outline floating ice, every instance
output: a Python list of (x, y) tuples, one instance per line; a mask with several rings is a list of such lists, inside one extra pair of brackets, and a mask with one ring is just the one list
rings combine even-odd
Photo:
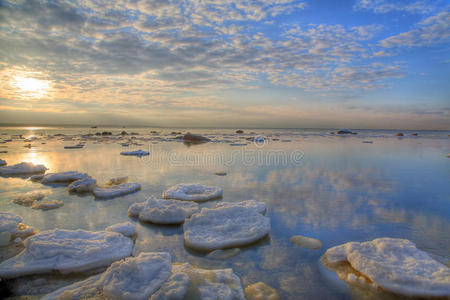
[(30, 176), (30, 180), (34, 182), (37, 182), (42, 180), (42, 178), (46, 175), (44, 174), (38, 174)]
[(245, 296), (247, 300), (277, 300), (281, 299), (279, 293), (273, 288), (269, 286), (262, 282), (257, 282), (257, 283), (250, 285), (245, 288)]
[(151, 300), (197, 299), (225, 299), (244, 300), (245, 298), (239, 277), (233, 273), (232, 269), (226, 269), (208, 270), (195, 267), (187, 263), (183, 264), (175, 264), (172, 265), (172, 273), (170, 277), (150, 299)]
[(8, 164), (7, 163), (5, 160), (1, 159), (0, 160), (0, 166), (4, 166)]
[(35, 201), (37, 201), (41, 200), (47, 196), (48, 195), (52, 193), (52, 191), (50, 190), (34, 190), (36, 191), (31, 191), (21, 195), (17, 197), (13, 200), (14, 203), (25, 206), (32, 206)]
[(214, 250), (206, 255), (207, 258), (211, 259), (215, 259), (220, 260), (229, 258), (237, 255), (240, 253), (240, 249), (238, 248), (234, 248), (230, 249), (221, 250), (223, 249)]
[(69, 192), (78, 193), (92, 192), (96, 186), (96, 180), (91, 178), (92, 177), (86, 177), (75, 181), (70, 184), (68, 188)]
[(205, 201), (217, 198), (222, 197), (223, 191), (220, 187), (203, 185), (199, 184), (185, 184), (181, 183), (183, 184), (178, 184), (174, 186), (163, 192), (162, 198), (171, 199), (190, 201)]
[(122, 222), (124, 223), (120, 223), (109, 226), (104, 230), (107, 231), (108, 231), (120, 233), (128, 237), (134, 237), (136, 233), (135, 225), (130, 222)]
[(45, 184), (58, 183), (69, 183), (85, 178), (89, 178), (88, 174), (84, 173), (80, 173), (75, 171), (69, 171), (67, 172), (53, 173), (49, 173), (44, 176), (41, 181), (41, 183)]
[(218, 171), (214, 173), (216, 174), (214, 175), (221, 176), (225, 176), (228, 174), (224, 171)]
[(322, 244), (320, 240), (303, 236), (299, 235), (295, 236), (293, 236), (290, 238), (290, 242), (297, 246), (313, 250), (321, 248)]
[(44, 299), (82, 299), (98, 297), (102, 299), (128, 299), (147, 300), (154, 292), (158, 290), (169, 277), (171, 273), (171, 261), (169, 253), (142, 253), (135, 257), (130, 257), (120, 261), (115, 262), (102, 274), (97, 275), (80, 282), (59, 289), (45, 296)]
[(215, 205), (214, 208), (219, 208), (240, 207), (245, 207), (253, 209), (257, 212), (263, 215), (266, 211), (266, 205), (264, 202), (260, 202), (253, 200), (245, 200), (247, 201), (235, 202), (220, 202)]
[(6, 246), (10, 243), (11, 237), (11, 233), (8, 231), (2, 231), (4, 232), (0, 232), (0, 247), (2, 247)]
[(64, 149), (80, 149), (84, 147), (84, 144), (76, 144), (78, 145), (64, 146)]
[(154, 223), (157, 224), (180, 224), (184, 222), (186, 218), (190, 217), (193, 213), (198, 212), (199, 208), (198, 203), (186, 202), (177, 200), (159, 199), (152, 197), (143, 203), (136, 203), (130, 206), (129, 210), (129, 214), (133, 216), (138, 216), (141, 221)]
[(22, 222), (22, 218), (19, 216), (15, 215), (11, 213), (4, 212), (0, 212), (0, 232), (4, 232), (6, 231), (10, 233), (12, 235), (16, 233), (17, 232), (18, 224)]
[(131, 193), (135, 192), (141, 189), (141, 185), (138, 183), (122, 183), (122, 184), (105, 188), (102, 188), (98, 187), (93, 190), (93, 194), (98, 198), (112, 198), (125, 195)]
[(190, 218), (185, 221), (184, 228), (184, 240), (186, 245), (195, 249), (207, 251), (226, 248), (237, 247), (255, 242), (269, 233), (270, 229), (270, 219), (257, 212), (252, 208), (233, 206), (233, 207), (214, 209), (203, 208), (200, 213), (193, 214)]
[(33, 163), (27, 162), (23, 162), (18, 164), (10, 166), (6, 166), (0, 167), (0, 175), (19, 175), (28, 174), (43, 173), (48, 169), (43, 165), (34, 165)]
[(25, 242), (25, 250), (18, 255), (5, 261), (0, 264), (0, 278), (13, 278), (33, 274), (50, 273), (54, 271), (58, 271), (64, 274), (68, 273), (85, 271), (109, 265), (114, 261), (130, 256), (132, 251), (133, 245), (132, 240), (119, 233), (105, 231), (93, 232), (81, 230), (50, 230), (38, 234), (28, 238)]
[(136, 150), (134, 151), (130, 151), (122, 152), (119, 154), (126, 156), (146, 156), (150, 154), (149, 152), (141, 150)]
[[(427, 253), (419, 250), (410, 240), (389, 238), (380, 238), (372, 241), (364, 242), (351, 242), (328, 249), (322, 259), (324, 265), (337, 272), (341, 279), (353, 282), (357, 279), (361, 282), (374, 286), (378, 286), (385, 290), (404, 295), (413, 296), (450, 296), (450, 269), (446, 266), (432, 259)], [(339, 267), (344, 264), (349, 264), (347, 268)]]
[(59, 200), (51, 200), (49, 201), (36, 201), (32, 206), (33, 209), (49, 210), (58, 208), (63, 206), (64, 204), (65, 203)]
[(110, 179), (104, 184), (107, 186), (118, 185), (122, 183), (128, 182), (128, 176), (125, 176), (123, 177), (112, 178)]

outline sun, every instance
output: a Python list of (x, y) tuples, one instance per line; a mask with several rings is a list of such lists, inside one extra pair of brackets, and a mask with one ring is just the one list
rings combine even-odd
[(19, 95), (24, 98), (41, 98), (47, 95), (51, 88), (51, 82), (47, 80), (37, 79), (32, 77), (16, 75), (11, 79), (13, 79), (11, 84), (16, 90)]

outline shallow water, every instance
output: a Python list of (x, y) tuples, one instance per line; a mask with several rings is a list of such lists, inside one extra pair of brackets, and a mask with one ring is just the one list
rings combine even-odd
[[(47, 186), (19, 177), (0, 177), (0, 210), (23, 216), (24, 222), (40, 230), (59, 228), (72, 229), (102, 230), (108, 225), (129, 220), (137, 224), (138, 236), (135, 249), (136, 254), (143, 251), (167, 251), (171, 253), (173, 261), (190, 263), (205, 268), (220, 268), (231, 267), (241, 278), (244, 287), (255, 282), (262, 281), (278, 290), (283, 299), (347, 299), (360, 297), (321, 266), (320, 257), (330, 247), (350, 241), (363, 241), (381, 237), (408, 238), (443, 263), (448, 263), (450, 256), (450, 184), (450, 159), (445, 156), (450, 152), (448, 132), (419, 132), (416, 138), (408, 132), (401, 138), (395, 136), (396, 131), (358, 130), (358, 135), (342, 136), (330, 134), (330, 130), (246, 130), (241, 136), (228, 129), (193, 129), (189, 131), (211, 137), (213, 141), (205, 144), (189, 146), (172, 139), (177, 135), (170, 133), (188, 131), (184, 129), (134, 128), (0, 128), (0, 141), (12, 138), (12, 142), (0, 143), (0, 157), (11, 165), (24, 161), (46, 164), (50, 172), (72, 171), (86, 172), (101, 183), (113, 177), (129, 176), (130, 182), (142, 183), (142, 190), (133, 194), (109, 200), (97, 200), (91, 195), (79, 196), (69, 194), (64, 186)], [(272, 228), (269, 237), (254, 245), (242, 248), (237, 255), (221, 260), (215, 260), (184, 247), (182, 226), (159, 226), (141, 223), (128, 217), (127, 210), (131, 203), (143, 201), (151, 195), (159, 196), (167, 188), (180, 182), (216, 185), (224, 189), (224, 199), (201, 203), (200, 207), (210, 207), (217, 201), (239, 201), (250, 199), (266, 202)], [(25, 192), (38, 189), (51, 189), (52, 193), (45, 200), (63, 200), (64, 206), (56, 210), (40, 211), (14, 204), (11, 200)], [(323, 245), (318, 251), (296, 247), (289, 240), (294, 234), (320, 239)], [(80, 135), (112, 130), (113, 136), (101, 141), (89, 136), (83, 149), (63, 149), (83, 140)], [(150, 156), (139, 158), (118, 155), (122, 151), (138, 150), (150, 151)], [(256, 135), (267, 138), (255, 144), (244, 139)], [(140, 134), (135, 136), (117, 136), (123, 130)], [(129, 141), (143, 144), (124, 147), (119, 144)], [(227, 176), (215, 176), (216, 171), (225, 171)], [(26, 141), (14, 135), (18, 135), (36, 140)], [(67, 135), (54, 137), (58, 132)], [(243, 143), (247, 146), (229, 146)], [(74, 140), (64, 141), (69, 136)], [(369, 140), (374, 143), (362, 143)]]

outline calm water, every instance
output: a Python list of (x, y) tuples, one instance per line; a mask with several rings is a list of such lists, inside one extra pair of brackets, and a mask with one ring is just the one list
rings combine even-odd
[[(10, 165), (24, 161), (46, 164), (50, 172), (75, 171), (86, 172), (101, 183), (113, 177), (129, 176), (131, 182), (142, 183), (142, 191), (127, 196), (99, 202), (92, 196), (69, 195), (65, 187), (49, 187), (20, 178), (0, 178), (0, 210), (17, 214), (23, 217), (25, 223), (42, 230), (58, 228), (100, 230), (111, 224), (130, 220), (137, 224), (138, 236), (134, 252), (151, 251), (169, 251), (174, 261), (191, 263), (204, 268), (232, 268), (241, 278), (243, 286), (261, 281), (277, 289), (284, 299), (346, 299), (355, 298), (351, 291), (321, 267), (319, 259), (329, 247), (351, 241), (363, 241), (381, 237), (393, 237), (411, 239), (420, 248), (446, 264), (450, 258), (450, 158), (445, 157), (450, 151), (448, 132), (418, 132), (418, 137), (411, 136), (411, 132), (404, 132), (406, 137), (395, 137), (396, 132), (361, 130), (355, 135), (343, 137), (329, 134), (330, 130), (245, 130), (245, 135), (234, 135), (234, 130), (204, 129), (189, 130), (211, 137), (213, 142), (189, 147), (181, 142), (173, 141), (172, 131), (186, 132), (186, 129), (100, 128), (0, 128), (0, 140), (12, 139), (14, 141), (0, 144), (0, 151), (9, 151), (0, 155)], [(181, 182), (222, 186), (224, 192), (223, 201), (239, 201), (250, 199), (266, 202), (272, 228), (269, 237), (256, 244), (245, 248), (236, 256), (223, 260), (213, 260), (184, 247), (182, 226), (168, 227), (145, 224), (128, 218), (127, 209), (131, 203), (143, 201), (150, 195), (160, 196), (164, 189)], [(12, 199), (25, 192), (37, 189), (51, 189), (52, 193), (46, 200), (58, 199), (64, 201), (64, 207), (55, 210), (39, 211), (12, 203)], [(102, 142), (87, 139), (85, 149), (65, 150), (63, 146), (76, 144), (82, 139), (79, 135), (111, 130), (115, 136)], [(320, 239), (323, 245), (320, 250), (308, 250), (292, 245), (288, 239), (294, 235), (303, 235)], [(142, 158), (120, 156), (119, 152), (137, 149), (149, 150), (152, 155)], [(244, 139), (256, 135), (265, 136), (267, 141), (255, 144)], [(139, 133), (133, 140), (129, 135), (120, 140), (117, 135), (123, 130)], [(143, 145), (124, 147), (119, 144), (129, 140)], [(228, 176), (215, 176), (215, 171), (226, 171)], [(24, 138), (36, 138), (30, 142), (13, 135), (22, 134)], [(247, 143), (247, 146), (230, 146), (230, 143)], [(212, 201), (200, 205), (202, 207), (214, 205)], [(53, 137), (62, 132), (66, 137)], [(74, 141), (63, 141), (71, 136)], [(362, 143), (369, 140), (374, 143)]]

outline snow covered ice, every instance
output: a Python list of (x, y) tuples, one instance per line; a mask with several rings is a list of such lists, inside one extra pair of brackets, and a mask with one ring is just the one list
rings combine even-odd
[(297, 246), (304, 248), (313, 250), (321, 248), (322, 244), (320, 240), (312, 238), (299, 235), (295, 236), (293, 236), (290, 238), (290, 242)]
[(138, 150), (134, 150), (136, 151), (125, 151), (120, 153), (121, 155), (128, 156), (138, 156), (138, 157), (142, 156), (146, 156), (150, 154), (148, 151)]
[(59, 200), (51, 200), (47, 201), (37, 201), (33, 203), (32, 207), (33, 209), (48, 210), (59, 208), (63, 206), (64, 206), (64, 202), (63, 202)]
[(21, 217), (11, 213), (4, 212), (0, 212), (0, 228), (1, 242), (0, 244), (4, 246), (8, 245), (11, 240), (17, 237), (21, 237), (24, 238), (31, 235), (35, 233), (34, 228), (30, 226), (26, 225), (22, 223), (23, 219)]
[(43, 173), (48, 169), (43, 165), (34, 165), (33, 163), (27, 162), (23, 162), (18, 164), (10, 166), (4, 166), (0, 167), (0, 175), (12, 176), (17, 175), (34, 174), (39, 173)]
[(135, 225), (130, 222), (122, 222), (124, 223), (120, 223), (109, 226), (104, 230), (107, 231), (108, 231), (120, 233), (128, 237), (134, 237), (136, 233), (136, 230)]
[[(341, 279), (351, 282), (365, 282), (370, 286), (380, 287), (385, 290), (404, 295), (411, 296), (450, 296), (450, 269), (446, 266), (434, 260), (425, 252), (418, 249), (411, 241), (403, 239), (387, 238), (380, 238), (372, 241), (364, 242), (351, 242), (328, 249), (322, 259), (325, 266), (336, 271)], [(350, 268), (339, 268), (339, 266), (346, 263), (349, 264)]]
[(253, 284), (246, 287), (244, 292), (247, 300), (281, 300), (280, 296), (276, 290), (262, 282), (258, 282)]
[(77, 193), (81, 193), (92, 192), (96, 186), (96, 180), (91, 178), (92, 177), (85, 177), (81, 179), (79, 179), (71, 183), (68, 188), (69, 192)]
[(203, 208), (200, 213), (193, 214), (190, 218), (185, 221), (184, 228), (184, 237), (185, 245), (198, 250), (209, 251), (220, 249), (243, 246), (257, 241), (267, 235), (270, 230), (270, 219), (262, 215), (251, 208), (235, 206), (233, 207), (214, 209)]
[(205, 201), (222, 197), (223, 192), (222, 188), (218, 187), (199, 184), (185, 184), (181, 183), (183, 184), (178, 184), (164, 191), (162, 197), (168, 199), (172, 199), (188, 201)]
[(39, 201), (43, 199), (48, 195), (52, 193), (52, 191), (48, 189), (46, 190), (38, 190), (27, 192), (17, 197), (13, 200), (14, 203), (25, 206), (32, 206), (35, 201)]
[(45, 184), (58, 183), (70, 183), (74, 181), (89, 177), (88, 174), (84, 173), (80, 173), (75, 171), (69, 171), (67, 172), (53, 173), (49, 173), (44, 176), (41, 181), (41, 183)]
[(53, 292), (44, 297), (44, 299), (74, 299), (99, 297), (109, 299), (125, 299), (147, 300), (157, 290), (158, 290), (169, 277), (171, 273), (171, 259), (169, 254), (163, 252), (147, 253), (143, 252), (136, 257), (131, 257), (115, 262), (102, 274), (97, 275), (80, 282), (64, 287)]
[(112, 198), (122, 196), (131, 193), (135, 192), (141, 189), (141, 185), (138, 183), (124, 183), (117, 185), (103, 188), (99, 187), (97, 187), (93, 190), (93, 194), (98, 198)]
[(142, 203), (136, 203), (131, 205), (128, 212), (130, 216), (138, 216), (141, 221), (154, 223), (157, 224), (180, 224), (184, 222), (186, 218), (191, 216), (193, 213), (198, 212), (199, 208), (198, 203), (179, 201), (180, 200), (158, 199), (154, 197), (150, 197), (148, 200)]
[(246, 207), (252, 209), (261, 214), (264, 214), (266, 211), (266, 204), (263, 202), (261, 202), (253, 200), (245, 200), (247, 201), (235, 202), (220, 202), (215, 205), (214, 208), (218, 208), (239, 207)]
[(94, 232), (82, 230), (60, 230), (56, 229), (39, 233), (25, 240), (25, 250), (16, 256), (0, 263), (0, 278), (11, 278), (34, 274), (50, 273), (54, 271), (58, 271), (63, 274), (75, 272), (81, 272), (100, 267), (108, 266), (114, 261), (130, 256), (133, 248), (133, 244), (132, 240), (119, 233), (107, 231)]

